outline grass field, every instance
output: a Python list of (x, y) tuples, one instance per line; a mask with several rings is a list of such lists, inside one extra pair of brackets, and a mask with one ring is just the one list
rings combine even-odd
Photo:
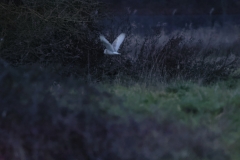
[(110, 82), (87, 83), (80, 80), (68, 78), (57, 83), (52, 81), (58, 80), (38, 68), (33, 68), (26, 72), (26, 68), (22, 70), (17, 70), (1, 62), (1, 69), (6, 71), (1, 74), (2, 78), (0, 82), (1, 90), (0, 94), (1, 98), (1, 142), (3, 147), (0, 152), (5, 159), (24, 159), (28, 156), (48, 157), (49, 160), (59, 156), (67, 158), (70, 156), (83, 159), (87, 157), (100, 157), (104, 159), (136, 159), (170, 159), (210, 159), (230, 159), (235, 160), (239, 159), (240, 121), (240, 81), (236, 79), (230, 79), (209, 84), (205, 84), (188, 81), (178, 81), (153, 83), (135, 82), (123, 83), (118, 80)]
[[(190, 145), (187, 143), (200, 143), (197, 145), (207, 145), (202, 148), (203, 156), (199, 159), (231, 159), (236, 160), (240, 157), (239, 152), (240, 128), (239, 126), (240, 120), (239, 116), (240, 112), (240, 81), (236, 80), (229, 80), (207, 85), (203, 85), (191, 82), (181, 82), (163, 83), (147, 86), (144, 84), (122, 85), (118, 83), (108, 84), (98, 84), (97, 88), (107, 92), (106, 96), (99, 98), (94, 94), (92, 98), (100, 103), (101, 113), (107, 114), (111, 117), (118, 117), (121, 121), (125, 121), (125, 125), (131, 124), (131, 121), (134, 121), (135, 127), (139, 127), (139, 133), (131, 133), (135, 136), (142, 136), (143, 139), (153, 134), (158, 134), (154, 136), (156, 141), (159, 138), (165, 138), (176, 145), (170, 146), (173, 152), (172, 154), (179, 158), (188, 159), (197, 155), (191, 155), (191, 151), (195, 146), (195, 144)], [(76, 89), (72, 89), (69, 94), (64, 94), (60, 101), (64, 105), (66, 100), (73, 102), (84, 93)], [(160, 136), (167, 128), (160, 128), (166, 125), (166, 124), (170, 126), (174, 137)], [(174, 140), (174, 138), (185, 138), (186, 144), (180, 144), (184, 149), (180, 151), (174, 147), (179, 143), (183, 143), (179, 140)], [(161, 129), (156, 131), (156, 127), (151, 124), (146, 124), (145, 120), (149, 120)], [(147, 134), (141, 135), (145, 126), (148, 126)], [(150, 141), (148, 146), (144, 146), (147, 151), (151, 145), (152, 141)], [(165, 146), (158, 145), (158, 147), (169, 147), (169, 144)], [(137, 144), (134, 144), (128, 148), (133, 150), (136, 148), (130, 148)], [(79, 107), (76, 103), (73, 103), (77, 106), (74, 106), (75, 109)], [(154, 155), (155, 151), (148, 151)], [(129, 128), (126, 132), (132, 132)], [(212, 134), (209, 139), (209, 133)], [(141, 152), (142, 148), (137, 151)], [(69, 107), (73, 107), (68, 103)], [(143, 125), (143, 129), (139, 126)], [(214, 150), (221, 148), (221, 150)], [(127, 135), (127, 137), (132, 135)], [(209, 150), (209, 145), (211, 146)]]
[(216, 132), (219, 134), (221, 140), (233, 159), (239, 159), (239, 148), (240, 128), (239, 126), (240, 120), (239, 116), (240, 112), (240, 85), (239, 81), (226, 81), (207, 86), (203, 86), (189, 82), (178, 82), (171, 84), (159, 84), (158, 86), (150, 87), (144, 87), (141, 85), (135, 85), (130, 87), (126, 87), (115, 85), (108, 90), (112, 93), (123, 99), (124, 103), (128, 110), (138, 117), (149, 117), (156, 120), (162, 119), (162, 117), (167, 118), (173, 118), (180, 122), (192, 127), (204, 126), (211, 131)]

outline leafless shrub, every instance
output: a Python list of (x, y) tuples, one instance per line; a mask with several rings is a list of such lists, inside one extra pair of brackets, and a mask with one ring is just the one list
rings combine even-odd
[(156, 80), (160, 81), (169, 80), (177, 80), (175, 79), (187, 80), (200, 81), (204, 83), (215, 82), (213, 81), (227, 79), (233, 72), (237, 70), (239, 61), (238, 57), (237, 52), (230, 48), (224, 48), (219, 46), (218, 48), (202, 46), (201, 42), (194, 45), (190, 44), (191, 39), (187, 42), (182, 35), (177, 35), (170, 38), (162, 47), (158, 43), (158, 36), (151, 36), (147, 37), (140, 43), (139, 52), (135, 61), (132, 68), (134, 73), (141, 79), (146, 80)]

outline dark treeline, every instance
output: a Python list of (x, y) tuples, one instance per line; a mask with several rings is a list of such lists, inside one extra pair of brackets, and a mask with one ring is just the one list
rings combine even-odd
[(166, 15), (173, 14), (210, 14), (211, 9), (212, 10), (211, 14), (239, 14), (240, 12), (239, 7), (240, 9), (240, 1), (238, 0), (102, 0), (100, 1), (107, 2), (109, 6), (112, 10), (114, 12), (122, 12), (127, 9), (125, 8), (131, 7), (129, 8), (133, 10), (136, 9), (138, 14), (162, 14)]

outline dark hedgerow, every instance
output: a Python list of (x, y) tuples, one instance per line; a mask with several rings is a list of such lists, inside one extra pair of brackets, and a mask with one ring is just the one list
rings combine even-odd
[(176, 35), (169, 39), (165, 45), (161, 47), (157, 45), (157, 39), (160, 37), (152, 37), (146, 38), (141, 45), (140, 51), (138, 57), (134, 66), (135, 74), (137, 74), (144, 79), (163, 80), (174, 80), (178, 79), (185, 80), (199, 81), (203, 83), (209, 83), (214, 82), (218, 80), (224, 80), (228, 78), (232, 73), (238, 69), (238, 62), (237, 53), (230, 48), (224, 48), (220, 47), (218, 48), (202, 46), (201, 43), (193, 45), (186, 41), (182, 35)]
[[(153, 83), (159, 81), (166, 81), (185, 80), (196, 81), (202, 83), (207, 84), (221, 80), (225, 80), (231, 76), (238, 69), (239, 65), (238, 50), (235, 50), (236, 44), (225, 46), (213, 46), (204, 44), (200, 41), (192, 44), (193, 38), (187, 40), (184, 34), (177, 34), (171, 37), (163, 44), (158, 43), (162, 35), (154, 35), (144, 36), (132, 35), (133, 29), (126, 27), (126, 24), (122, 24), (123, 26), (121, 32), (129, 33), (124, 41), (121, 49), (122, 55), (109, 58), (101, 64), (108, 64), (103, 67), (104, 73), (114, 73), (114, 78), (117, 75), (121, 75), (121, 80), (123, 80), (127, 77), (133, 81), (137, 81)], [(108, 37), (116, 37), (121, 29), (121, 24), (116, 23), (116, 31), (112, 28)], [(126, 21), (130, 27), (131, 25), (127, 19)], [(112, 63), (105, 63), (110, 62)]]
[(75, 0), (71, 1), (65, 0), (56, 0), (50, 1), (40, 0), (22, 0), (22, 5), (17, 5), (10, 3), (0, 3), (0, 23), (1, 35), (4, 40), (1, 46), (1, 58), (5, 59), (11, 64), (15, 66), (29, 64), (40, 63), (45, 66), (50, 65), (61, 74), (66, 75), (86, 74), (90, 60), (92, 65), (102, 59), (102, 54), (100, 52), (100, 46), (98, 43), (99, 32), (101, 28), (100, 22), (104, 15), (102, 11), (103, 7), (103, 4), (97, 1), (89, 0)]
[[(179, 79), (186, 80), (200, 81), (204, 83), (209, 83), (229, 77), (238, 67), (237, 51), (233, 51), (233, 47), (209, 47), (199, 44), (191, 44), (191, 40), (186, 40), (183, 35), (177, 35), (173, 36), (163, 45), (159, 45), (158, 39), (162, 35), (140, 36), (145, 39), (134, 46), (131, 44), (135, 41), (133, 35), (134, 31), (129, 17), (116, 20), (103, 19), (108, 14), (104, 11), (108, 9), (101, 2), (90, 0), (76, 0), (72, 1), (62, 0), (47, 1), (27, 0), (23, 0), (18, 5), (0, 2), (0, 30), (1, 34), (0, 57), (15, 66), (38, 63), (51, 69), (52, 71), (64, 76), (71, 76), (80, 77), (92, 81), (99, 81), (121, 79), (135, 81), (166, 81)], [(99, 40), (99, 34), (107, 33), (106, 36), (112, 42), (119, 33), (123, 32), (128, 35), (120, 48), (122, 55), (116, 56), (103, 55), (103, 47)]]

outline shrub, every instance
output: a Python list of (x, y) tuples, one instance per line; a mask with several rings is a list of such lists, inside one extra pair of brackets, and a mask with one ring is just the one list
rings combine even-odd
[(212, 42), (212, 38), (203, 42), (204, 35), (198, 37), (205, 32), (214, 33), (213, 36), (216, 36), (216, 31), (209, 29), (203, 29), (192, 35), (193, 30), (179, 31), (170, 35), (165, 35), (163, 31), (158, 34), (138, 35), (134, 33), (134, 29), (131, 25), (130, 18), (125, 18), (125, 20), (121, 21), (117, 19), (111, 23), (113, 27), (108, 27), (108, 30), (106, 31), (107, 39), (113, 39), (121, 32), (128, 33), (126, 38), (123, 43), (120, 49), (122, 54), (123, 55), (112, 58), (108, 66), (104, 68), (105, 73), (108, 73), (114, 69), (114, 77), (121, 75), (121, 79), (125, 80), (127, 76), (134, 81), (141, 81), (147, 83), (154, 83), (160, 81), (166, 81), (185, 80), (196, 81), (202, 83), (210, 83), (215, 82), (218, 80), (224, 80), (230, 77), (238, 68), (238, 50), (234, 40), (229, 45), (222, 45), (223, 41), (218, 40), (218, 44)]
[(13, 65), (18, 65), (33, 64), (37, 62), (43, 65), (50, 65), (61, 74), (65, 75), (80, 73), (84, 70), (84, 74), (90, 60), (92, 65), (98, 61), (102, 56), (99, 51), (100, 48), (97, 40), (99, 35), (99, 32), (101, 28), (100, 21), (104, 16), (102, 9), (103, 5), (99, 2), (90, 0), (76, 0), (72, 1), (62, 0), (47, 1), (43, 0), (22, 0), (23, 4), (18, 6), (12, 4), (0, 3), (0, 27), (3, 38), (4, 36), (4, 41), (1, 47), (1, 57)]
[(185, 80), (198, 81), (196, 82), (209, 83), (214, 82), (218, 80), (224, 80), (230, 77), (238, 68), (238, 58), (236, 57), (237, 53), (232, 51), (231, 48), (220, 48), (208, 47), (202, 46), (200, 42), (196, 44), (192, 45), (190, 42), (185, 40), (183, 35), (177, 35), (170, 38), (162, 47), (158, 43), (159, 36), (151, 37), (146, 37), (142, 43), (136, 60), (132, 68), (134, 69), (133, 73), (137, 74), (137, 76), (145, 80), (162, 81), (177, 80), (175, 79)]

